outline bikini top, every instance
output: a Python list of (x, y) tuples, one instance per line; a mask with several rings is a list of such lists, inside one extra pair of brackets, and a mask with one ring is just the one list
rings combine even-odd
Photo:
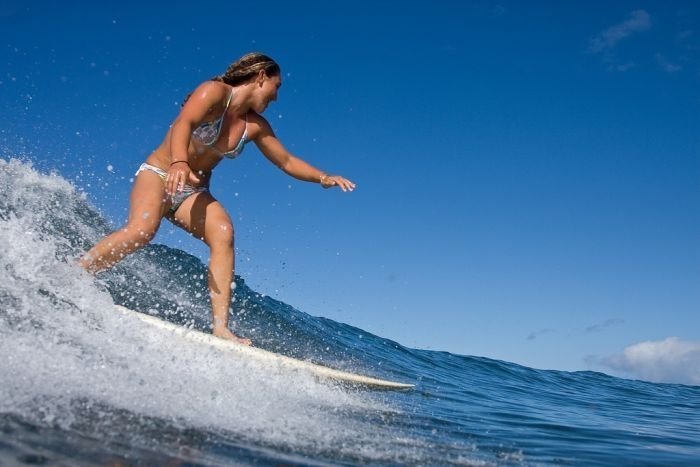
[[(225, 109), (219, 118), (211, 122), (207, 122), (203, 123), (192, 132), (192, 137), (201, 143), (211, 148), (215, 145), (218, 140), (226, 113), (234, 92), (232, 91), (228, 98)], [(245, 127), (243, 135), (236, 146), (232, 150), (221, 154), (225, 157), (233, 159), (239, 156), (242, 152), (247, 141), (248, 132), (247, 130), (248, 116), (246, 112), (245, 121)]]

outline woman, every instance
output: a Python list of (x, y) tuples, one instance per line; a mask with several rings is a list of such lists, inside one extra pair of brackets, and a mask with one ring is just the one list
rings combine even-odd
[(234, 279), (234, 232), (231, 218), (223, 207), (208, 190), (211, 171), (225, 158), (232, 159), (240, 155), (246, 143), (252, 140), (269, 160), (289, 175), (301, 180), (319, 183), (325, 188), (337, 186), (344, 191), (352, 191), (356, 186), (344, 177), (328, 175), (289, 153), (275, 136), (268, 122), (261, 115), (272, 100), (276, 100), (281, 81), (280, 67), (270, 58), (260, 53), (249, 53), (233, 63), (224, 75), (203, 83), (190, 95), (160, 146), (150, 155), (137, 171), (130, 199), (130, 210), (127, 224), (95, 245), (80, 261), (82, 267), (93, 273), (106, 269), (147, 243), (154, 237), (164, 217), (206, 243), (211, 250), (208, 276), (213, 318), (213, 335), (248, 345), (250, 340), (235, 336), (228, 328), (228, 314), (231, 301), (231, 286)]

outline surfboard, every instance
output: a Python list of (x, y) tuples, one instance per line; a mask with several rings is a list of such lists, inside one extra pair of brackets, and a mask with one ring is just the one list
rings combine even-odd
[(324, 379), (355, 386), (378, 390), (399, 390), (412, 389), (414, 385), (375, 378), (335, 369), (310, 362), (293, 358), (262, 349), (237, 343), (216, 337), (210, 334), (187, 328), (153, 316), (131, 310), (119, 305), (115, 305), (116, 310), (128, 316), (134, 317), (156, 328), (170, 332), (173, 336), (195, 342), (232, 354), (238, 358), (245, 358), (254, 359), (265, 364), (274, 365), (290, 369), (304, 371), (320, 379)]

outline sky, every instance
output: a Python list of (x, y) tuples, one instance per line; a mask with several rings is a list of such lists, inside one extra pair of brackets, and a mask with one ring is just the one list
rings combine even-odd
[[(267, 161), (252, 143), (236, 161), (224, 161), (214, 172), (212, 192), (230, 212), (236, 231), (236, 271), (252, 288), (310, 314), (348, 323), (411, 347), (496, 358), (543, 369), (596, 370), (635, 377), (700, 384), (700, 8), (697, 2), (626, 1), (608, 2), (259, 2), (182, 5), (171, 2), (5, 2), (0, 14), (0, 158), (22, 155), (43, 171), (55, 170), (82, 190), (116, 227), (126, 219), (131, 178), (139, 165), (161, 141), (185, 97), (198, 84), (221, 72), (242, 54), (259, 50), (278, 60), (284, 77), (278, 100), (264, 113), (283, 144), (294, 154), (328, 173), (344, 175), (358, 185), (353, 194), (291, 179)], [(155, 241), (188, 251), (206, 261), (208, 248), (165, 222)]]

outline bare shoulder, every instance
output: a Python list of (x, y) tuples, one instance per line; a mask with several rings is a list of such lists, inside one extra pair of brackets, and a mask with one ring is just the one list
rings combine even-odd
[(204, 100), (214, 102), (227, 98), (230, 91), (230, 87), (221, 82), (210, 80), (202, 83), (194, 90), (189, 99)]
[(194, 90), (185, 103), (178, 118), (184, 121), (190, 121), (197, 124), (210, 119), (212, 115), (220, 113), (222, 108), (226, 105), (226, 100), (230, 92), (228, 86), (223, 83), (215, 81), (208, 81), (201, 84)]

